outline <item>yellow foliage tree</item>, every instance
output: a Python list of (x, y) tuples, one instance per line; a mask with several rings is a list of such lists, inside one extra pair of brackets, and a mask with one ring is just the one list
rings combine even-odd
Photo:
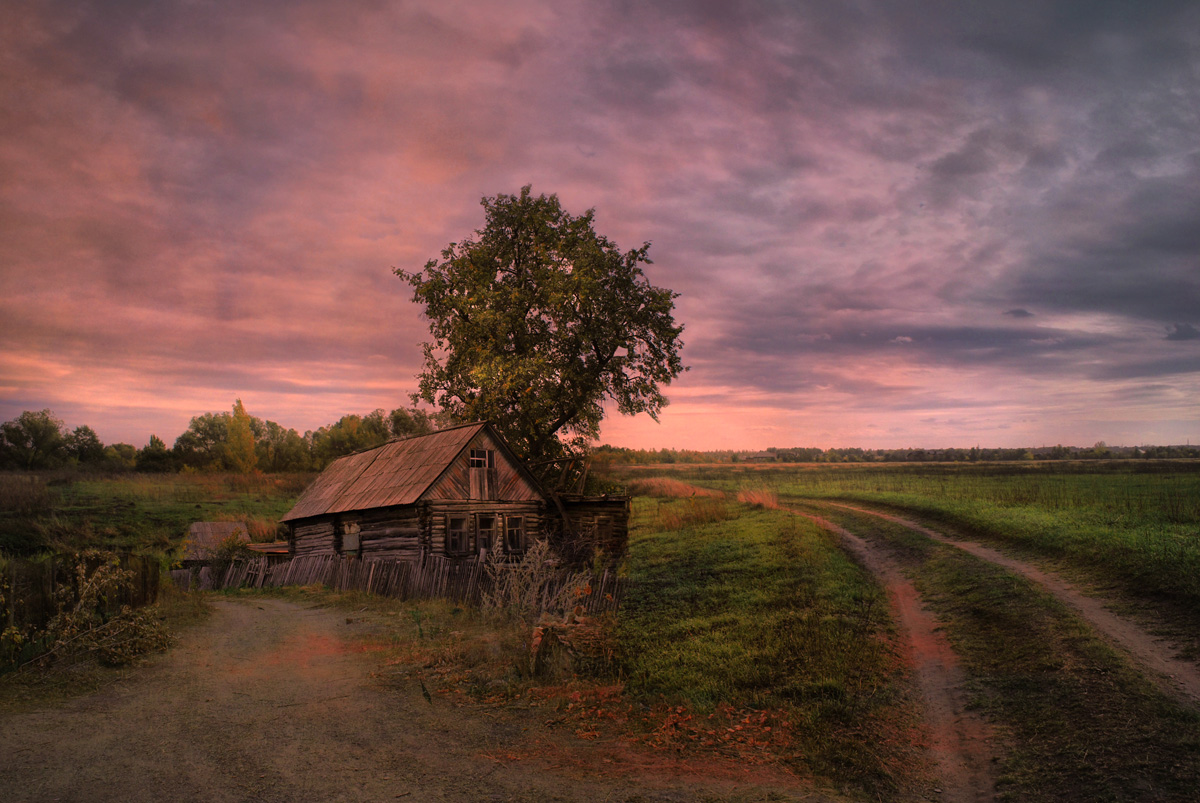
[(254, 471), (257, 466), (257, 458), (254, 435), (251, 426), (251, 418), (244, 408), (241, 399), (237, 399), (233, 408), (233, 413), (228, 426), (228, 435), (226, 445), (226, 453), (229, 466), (233, 471), (245, 474)]

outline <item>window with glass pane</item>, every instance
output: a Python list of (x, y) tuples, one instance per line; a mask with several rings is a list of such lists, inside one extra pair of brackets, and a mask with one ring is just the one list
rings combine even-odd
[(495, 536), (496, 520), (496, 516), (480, 514), (477, 519), (477, 535), (478, 549), (491, 551)]
[(523, 517), (517, 516), (510, 516), (506, 518), (505, 539), (504, 545), (507, 552), (516, 553), (524, 551), (524, 521)]
[(469, 551), (468, 519), (464, 517), (452, 517), (447, 518), (446, 541), (446, 550), (448, 554), (462, 554)]

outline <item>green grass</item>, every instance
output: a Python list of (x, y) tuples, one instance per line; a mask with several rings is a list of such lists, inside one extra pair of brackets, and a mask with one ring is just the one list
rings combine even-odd
[(784, 512), (735, 506), (739, 517), (663, 532), (653, 531), (659, 518), (657, 501), (636, 498), (629, 556), (629, 581), (616, 632), (629, 698), (647, 705), (665, 702), (704, 714), (725, 707), (785, 711), (796, 740), (789, 760), (817, 774), (874, 791), (894, 791), (903, 784), (901, 763), (912, 765), (909, 746), (888, 738), (910, 726), (912, 714), (904, 700), (900, 670), (887, 638), (890, 626), (886, 602), (879, 587), (841, 552), (827, 532)]
[(997, 567), (894, 524), (821, 506), (819, 512), (856, 532), (897, 549), (922, 594), (937, 613), (971, 680), (975, 703), (1000, 727), (1008, 747), (1001, 764), (1000, 790), (1007, 799), (1025, 801), (1117, 801), (1126, 800), (1193, 801), (1200, 786), (1200, 716), (1168, 699), (1050, 595)]
[(951, 525), (970, 534), (1044, 557), (1085, 572), (1092, 582), (1120, 588), (1131, 597), (1169, 606), (1177, 613), (1200, 624), (1200, 461), (1093, 462), (1014, 464), (936, 464), (864, 466), (783, 466), (760, 470), (709, 468), (678, 472), (678, 476), (701, 485), (733, 492), (746, 486), (767, 487), (783, 499), (835, 499), (880, 505)]
[(62, 472), (36, 475), (3, 475), (0, 479), (0, 553), (29, 554), (49, 550), (70, 550), (91, 547), (164, 554), (176, 547), (193, 521), (249, 519), (259, 521), (267, 528), (288, 510), (312, 475), (249, 475), (215, 474), (126, 475), (100, 476)]

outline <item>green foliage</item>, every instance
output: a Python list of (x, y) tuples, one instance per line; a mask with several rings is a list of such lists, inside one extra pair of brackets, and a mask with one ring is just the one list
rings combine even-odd
[(130, 444), (122, 443), (107, 445), (104, 450), (104, 465), (108, 470), (117, 471), (132, 470), (137, 465), (137, 449)]
[(580, 446), (597, 437), (607, 399), (624, 415), (646, 412), (654, 418), (668, 402), (660, 389), (685, 369), (679, 356), (681, 327), (672, 318), (676, 293), (650, 285), (640, 266), (648, 259), (649, 243), (624, 253), (593, 229), (593, 209), (576, 218), (563, 210), (556, 195), (533, 197), (528, 185), (516, 196), (502, 194), (482, 200), (487, 222), (474, 238), (451, 244), (420, 272), (395, 271), (414, 288), (413, 297), (429, 319), (433, 341), (424, 345), (425, 362), (417, 397), (437, 405), (457, 421), (491, 420), (520, 455), (531, 460), (559, 456), (566, 445)]
[(173, 448), (176, 458), (182, 465), (194, 468), (218, 469), (223, 465), (225, 443), (228, 439), (228, 429), (231, 413), (206, 413), (192, 418), (187, 429), (176, 440)]
[(172, 453), (168, 450), (163, 440), (156, 435), (152, 434), (146, 447), (137, 453), (136, 465), (139, 471), (150, 472), (164, 472), (173, 470), (175, 466)]
[(91, 427), (83, 425), (77, 427), (72, 431), (64, 436), (64, 444), (67, 454), (78, 463), (86, 465), (95, 465), (101, 463), (104, 458), (104, 446), (95, 432)]
[(47, 409), (38, 412), (26, 411), (14, 419), (0, 424), (0, 458), (6, 466), (28, 470), (50, 468), (60, 465), (68, 456), (66, 435), (63, 422)]
[(312, 467), (312, 459), (308, 442), (294, 429), (286, 429), (276, 422), (268, 420), (263, 423), (262, 434), (256, 437), (257, 464), (260, 469), (270, 472), (283, 472), (306, 471)]

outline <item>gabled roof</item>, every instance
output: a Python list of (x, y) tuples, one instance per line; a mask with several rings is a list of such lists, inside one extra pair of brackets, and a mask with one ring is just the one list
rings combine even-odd
[(306, 489), (292, 509), (280, 521), (289, 521), (336, 513), (416, 503), (481, 430), (488, 429), (498, 444), (503, 442), (488, 423), (484, 422), (445, 429), (428, 434), (390, 442), (380, 447), (337, 459)]

